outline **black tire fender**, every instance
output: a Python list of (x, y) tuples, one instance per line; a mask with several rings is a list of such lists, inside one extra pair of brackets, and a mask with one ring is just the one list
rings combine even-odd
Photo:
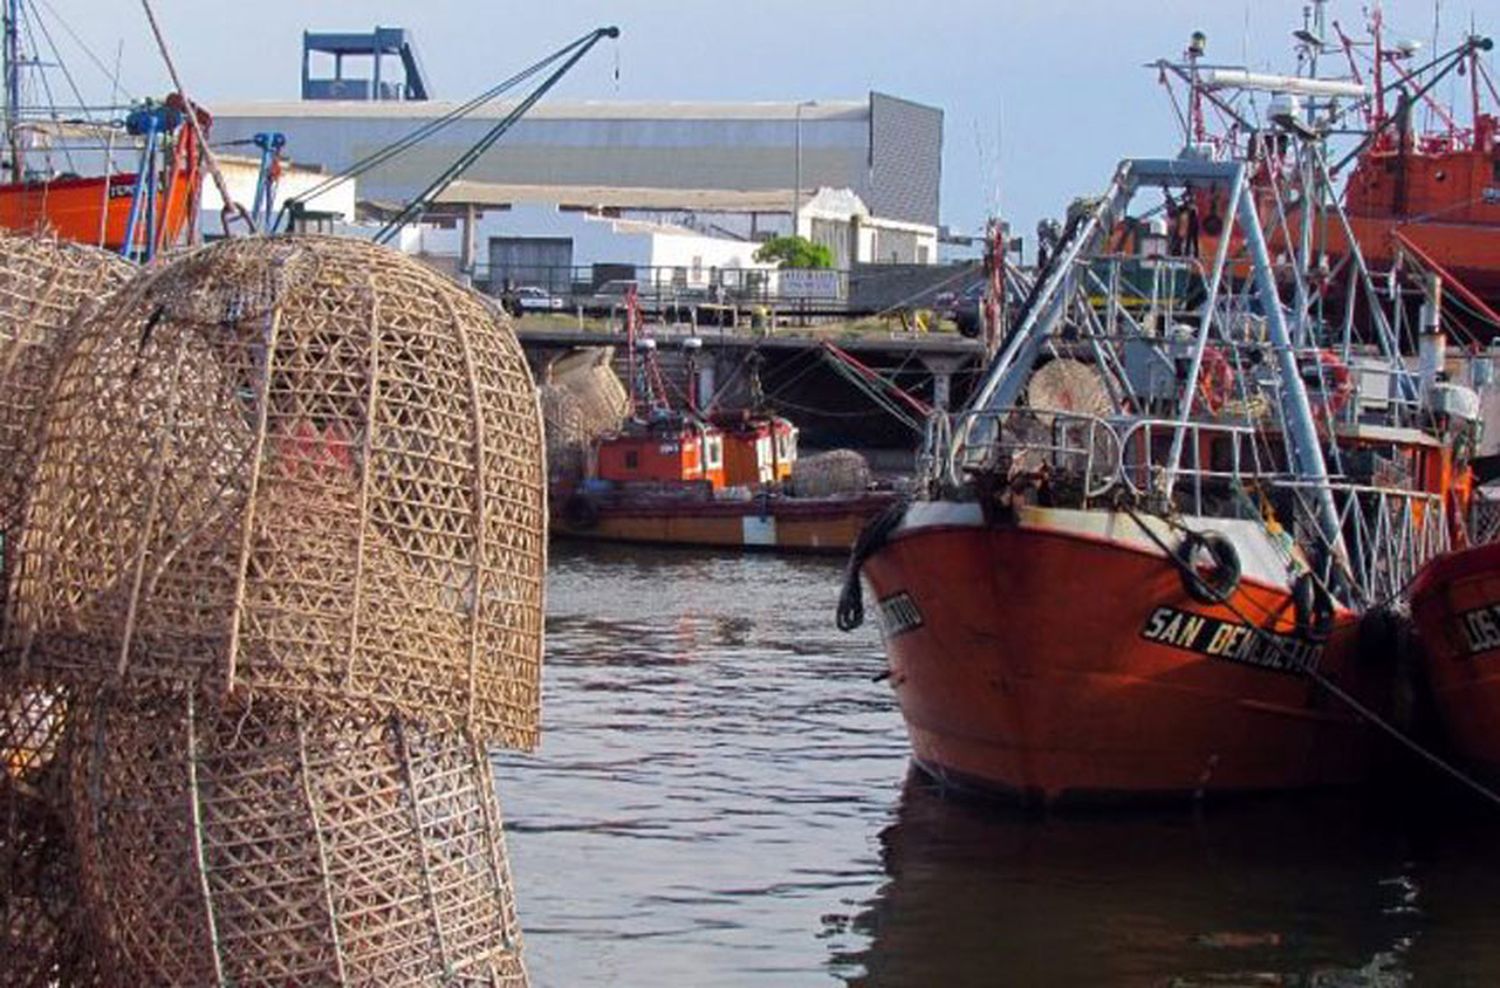
[[(1176, 555), (1184, 589), (1196, 602), (1207, 604), (1221, 604), (1228, 600), (1238, 587), (1242, 574), (1241, 560), (1233, 544), (1225, 535), (1214, 531), (1196, 532), (1188, 531), (1177, 548)], [(1199, 565), (1199, 554), (1206, 554), (1212, 562), (1212, 567), (1206, 571)]]

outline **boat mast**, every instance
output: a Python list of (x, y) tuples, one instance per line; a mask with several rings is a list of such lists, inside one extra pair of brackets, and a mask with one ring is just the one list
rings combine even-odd
[(19, 32), (20, 0), (5, 0), (4, 31), (4, 49), (5, 129), (11, 157), (12, 182), (21, 182), (24, 174), (23, 167), (19, 118), (20, 102), (20, 70), (21, 66)]

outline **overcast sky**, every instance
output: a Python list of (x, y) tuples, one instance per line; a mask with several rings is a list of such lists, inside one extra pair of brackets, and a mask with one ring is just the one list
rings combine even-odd
[[(975, 230), (997, 208), (1029, 237), (1038, 218), (1059, 213), (1072, 196), (1099, 191), (1122, 155), (1174, 154), (1180, 143), (1172, 110), (1146, 61), (1179, 55), (1193, 29), (1206, 31), (1211, 59), (1285, 71), (1293, 68), (1290, 30), (1301, 26), (1303, 0), (755, 0), (648, 0), (513, 2), (495, 0), (153, 0), (186, 86), (204, 102), (297, 97), (302, 30), (367, 30), (378, 24), (413, 29), (436, 97), (464, 99), (598, 25), (618, 24), (622, 38), (599, 45), (554, 93), (576, 98), (718, 100), (862, 98), (872, 89), (940, 107), (946, 112), (942, 220), (960, 230)], [(108, 64), (123, 44), (122, 83), (136, 97), (169, 90), (137, 0), (30, 0), (45, 15), (54, 10)], [(1500, 34), (1500, 0), (1388, 0), (1384, 7), (1392, 36), (1432, 40), (1436, 10), (1441, 46), (1452, 45), (1475, 17), (1483, 33)], [(109, 93), (103, 74), (76, 51), (66, 60), (91, 100)], [(1362, 2), (1333, 0), (1329, 13), (1351, 30), (1362, 23)], [(66, 53), (73, 42), (57, 37)]]

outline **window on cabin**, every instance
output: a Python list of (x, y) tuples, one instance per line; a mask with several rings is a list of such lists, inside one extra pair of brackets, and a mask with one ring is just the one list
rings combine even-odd
[(1496, 159), (1493, 163), (1493, 180), (1500, 183), (1500, 159)]
[(638, 451), (628, 449), (625, 453), (625, 467), (630, 470), (635, 470), (639, 468), (639, 455)]
[(720, 437), (715, 436), (708, 438), (705, 442), (705, 459), (706, 469), (714, 470), (723, 466), (723, 454), (722, 441)]

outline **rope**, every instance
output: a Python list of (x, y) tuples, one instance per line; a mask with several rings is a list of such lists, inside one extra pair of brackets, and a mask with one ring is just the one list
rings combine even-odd
[(908, 499), (902, 498), (885, 509), (862, 529), (852, 548), (836, 610), (836, 625), (841, 632), (850, 632), (861, 626), (864, 620), (864, 608), (860, 575), (864, 562), (881, 549), (904, 520), (909, 504)]
[[(1232, 600), (1223, 601), (1223, 606), (1236, 616), (1292, 669), (1306, 677), (1345, 705), (1363, 720), (1380, 730), (1432, 766), (1500, 808), (1500, 795), (1430, 750), (1349, 693), (1321, 672), (1285, 648), (1279, 640), (1249, 618)], [(1191, 569), (1129, 505), (1121, 505), (1122, 509), (1165, 554), (1169, 562), (1180, 570)], [(1185, 532), (1192, 531), (1176, 522), (1163, 518), (1169, 524)]]

